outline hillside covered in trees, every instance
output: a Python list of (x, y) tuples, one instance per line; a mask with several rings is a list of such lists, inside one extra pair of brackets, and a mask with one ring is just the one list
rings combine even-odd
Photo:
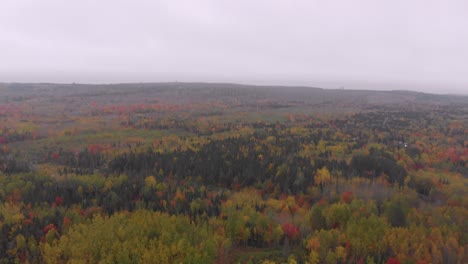
[(230, 84), (179, 83), (104, 85), (54, 84), (0, 84), (0, 263), (388, 263), (468, 263), (468, 97), (399, 91), (329, 90), (305, 87), (273, 87)]

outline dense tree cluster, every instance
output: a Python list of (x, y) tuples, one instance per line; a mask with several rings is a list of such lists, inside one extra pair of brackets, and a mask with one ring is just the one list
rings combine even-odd
[[(366, 105), (346, 112), (330, 111), (328, 101), (345, 106), (344, 99), (320, 93), (321, 98), (285, 96), (280, 100), (264, 91), (252, 91), (235, 87), (223, 90), (207, 90), (202, 87), (196, 88), (202, 95), (174, 86), (151, 89), (142, 84), (134, 93), (118, 87), (51, 99), (50, 110), (32, 102), (2, 115), (4, 127), (0, 132), (0, 263), (389, 263), (467, 263), (468, 237), (466, 233), (468, 168), (466, 106), (462, 104)], [(178, 97), (193, 96), (185, 104), (175, 99), (172, 88)], [(55, 110), (44, 118), (36, 114)], [(78, 112), (68, 105), (81, 106)]]

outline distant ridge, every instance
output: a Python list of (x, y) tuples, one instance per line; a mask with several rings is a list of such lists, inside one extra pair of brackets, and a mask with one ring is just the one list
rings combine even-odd
[[(177, 97), (186, 97), (201, 100), (215, 97), (232, 96), (248, 97), (249, 96), (265, 96), (273, 98), (277, 100), (303, 102), (308, 104), (329, 103), (349, 105), (376, 104), (400, 104), (423, 103), (441, 104), (468, 103), (468, 95), (444, 95), (422, 92), (406, 90), (373, 90), (355, 89), (357, 90), (339, 88), (335, 89), (328, 89), (316, 87), (306, 86), (264, 85), (254, 85), (234, 83), (185, 82), (176, 82), (169, 82), (133, 83), (97, 84), (65, 83), (0, 83), (0, 93), (9, 93), (17, 95), (21, 93), (36, 92), (40, 93), (61, 92), (76, 94), (84, 94), (93, 93), (94, 95), (101, 94), (118, 93), (123, 95), (127, 93), (163, 93), (168, 95), (172, 92), (178, 92)], [(66, 89), (73, 87), (73, 90)]]

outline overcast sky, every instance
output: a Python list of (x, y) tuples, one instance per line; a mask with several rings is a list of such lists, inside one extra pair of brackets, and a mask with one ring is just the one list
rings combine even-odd
[(63, 82), (92, 83), (186, 81), (229, 82), (263, 84), (307, 85), (351, 89), (404, 89), (443, 93), (468, 93), (468, 1), (464, 0), (296, 0), (186, 0), (149, 1), (137, 0), (0, 0), (0, 82)]

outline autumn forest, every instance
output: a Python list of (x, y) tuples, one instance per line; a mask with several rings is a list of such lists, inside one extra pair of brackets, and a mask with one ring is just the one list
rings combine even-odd
[(344, 263), (415, 263), (468, 263), (468, 97), (430, 94), (405, 91), (328, 90), (304, 87), (277, 87), (175, 82), (171, 83), (96, 85), (64, 84), (0, 84), (0, 263)]

